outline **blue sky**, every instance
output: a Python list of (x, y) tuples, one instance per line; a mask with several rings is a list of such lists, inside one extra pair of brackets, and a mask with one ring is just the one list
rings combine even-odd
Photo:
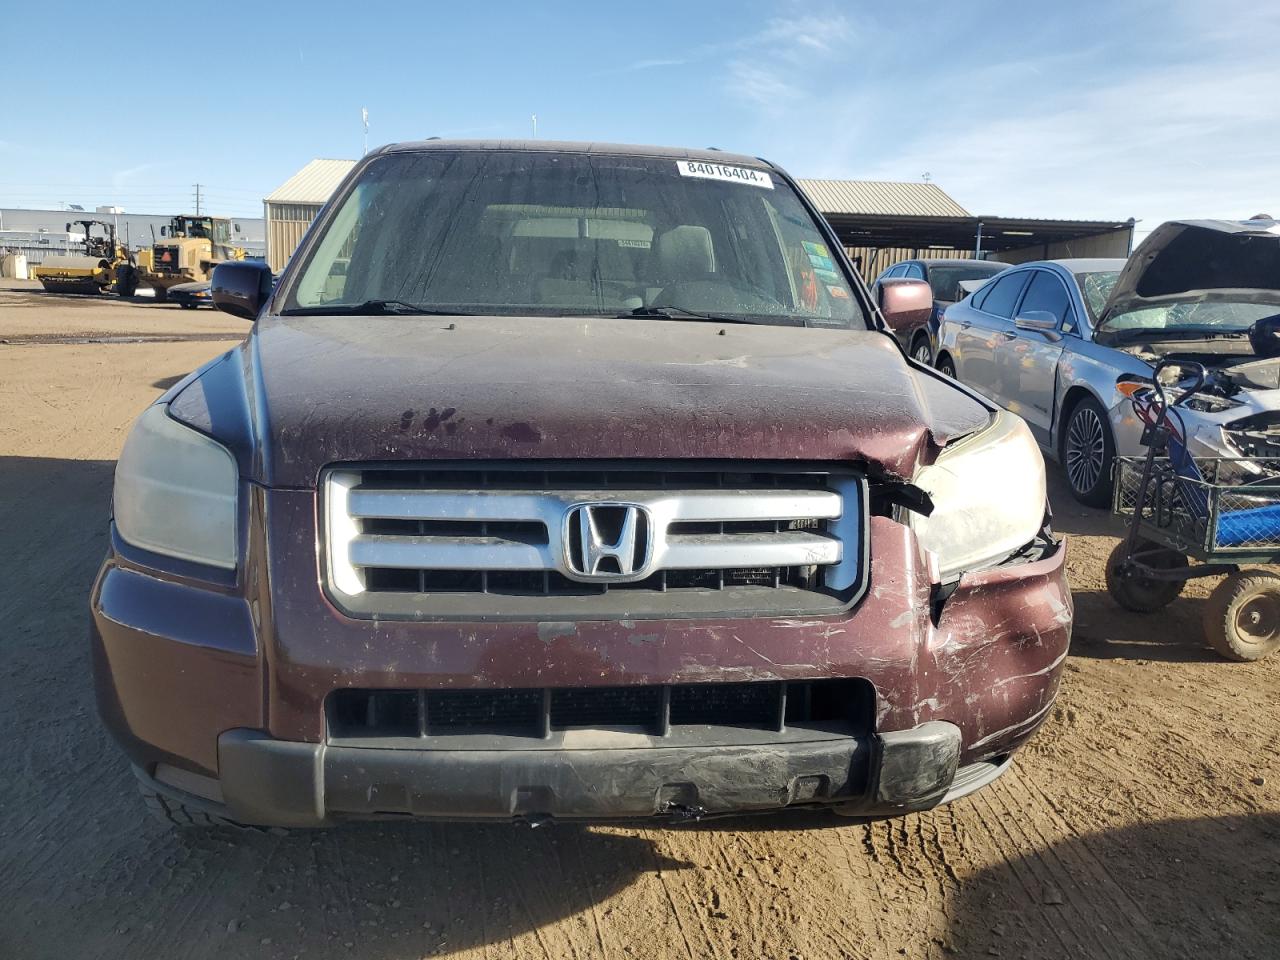
[(160, 28), (115, 44), (101, 42), (100, 7), (47, 0), (8, 5), (0, 50), (6, 76), (24, 78), (0, 115), (0, 206), (118, 203), (137, 212), (172, 212), (191, 205), (192, 183), (201, 182), (215, 211), (260, 215), (260, 198), (312, 157), (355, 157), (361, 149), (360, 108), (370, 110), (370, 144), (427, 137), (526, 137), (536, 112), (539, 137), (720, 147), (770, 157), (798, 176), (915, 180), (926, 174), (974, 213), (1081, 218), (1139, 217), (1147, 229), (1164, 218), (1280, 213), (1280, 4), (1252, 2), (998, 3), (779, 3), (647, 0), (643, 3), (331, 3), (234, 5), (174, 31), (173, 46)]

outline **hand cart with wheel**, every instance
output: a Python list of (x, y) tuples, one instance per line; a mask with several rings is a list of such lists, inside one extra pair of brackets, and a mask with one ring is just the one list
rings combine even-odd
[[(1257, 660), (1280, 648), (1280, 575), (1261, 569), (1241, 569), (1244, 564), (1280, 564), (1280, 458), (1194, 458), (1187, 452), (1185, 427), (1177, 409), (1205, 385), (1206, 371), (1201, 364), (1165, 361), (1157, 366), (1152, 380), (1120, 384), (1144, 425), (1145, 457), (1116, 457), (1112, 513), (1127, 520), (1128, 532), (1109, 557), (1105, 574), (1109, 593), (1122, 607), (1137, 612), (1152, 612), (1172, 602), (1191, 578), (1228, 575), (1213, 591), (1204, 608), (1204, 627), (1209, 645), (1225, 658), (1243, 661)], [(1193, 374), (1180, 382), (1173, 399), (1161, 375), (1170, 367)]]

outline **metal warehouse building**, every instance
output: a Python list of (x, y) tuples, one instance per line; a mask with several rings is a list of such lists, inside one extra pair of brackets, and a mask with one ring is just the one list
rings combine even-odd
[(873, 279), (888, 266), (902, 259), (978, 257), (1012, 263), (1072, 257), (1127, 257), (1132, 249), (1134, 220), (1084, 221), (973, 215), (935, 184), (919, 182), (893, 182), (807, 179), (798, 182), (831, 225), (866, 279)]
[(264, 199), (267, 260), (272, 270), (278, 273), (285, 265), (300, 242), (308, 226), (313, 221), (338, 185), (354, 165), (355, 161), (336, 159), (314, 159)]
[[(980, 257), (1013, 263), (1060, 257), (1127, 257), (1132, 248), (1134, 220), (1090, 221), (972, 215), (934, 183), (812, 179), (798, 181), (832, 226), (866, 280), (872, 280), (889, 265), (902, 259)], [(264, 199), (268, 263), (277, 272), (285, 266), (309, 225), (356, 161), (316, 158)]]

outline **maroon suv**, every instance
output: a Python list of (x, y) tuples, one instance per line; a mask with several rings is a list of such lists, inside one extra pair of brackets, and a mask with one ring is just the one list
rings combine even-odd
[(360, 161), (305, 238), (275, 290), (265, 266), (221, 264), (212, 285), (218, 307), (257, 321), (248, 339), (177, 384), (139, 417), (116, 467), (110, 551), (92, 592), (92, 634), (100, 712), (126, 751), (152, 808), (176, 822), (303, 826), (374, 817), (542, 819), (685, 818), (746, 811), (822, 807), (857, 816), (891, 815), (944, 803), (994, 780), (1051, 709), (1073, 617), (1061, 545), (1049, 531), (1042, 459), (1024, 423), (904, 356), (887, 328), (917, 321), (932, 304), (927, 284), (887, 280), (880, 314), (827, 226), (785, 172), (762, 160), (716, 152), (578, 144), (429, 142), (386, 147)]

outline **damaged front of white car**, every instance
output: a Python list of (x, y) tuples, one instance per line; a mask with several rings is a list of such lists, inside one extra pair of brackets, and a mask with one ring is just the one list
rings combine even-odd
[[(1280, 458), (1280, 221), (1169, 221), (1152, 232), (1119, 274), (1099, 315), (1094, 341), (1131, 357), (1119, 379), (1149, 376), (1161, 361), (1185, 362), (1186, 367), (1167, 367), (1161, 375), (1173, 397), (1195, 385), (1194, 363), (1205, 367), (1205, 383), (1179, 407), (1192, 456), (1237, 459), (1239, 473), (1258, 475), (1274, 473), (1266, 458)], [(1122, 393), (1110, 413), (1117, 451), (1123, 454), (1140, 453), (1142, 426)]]

